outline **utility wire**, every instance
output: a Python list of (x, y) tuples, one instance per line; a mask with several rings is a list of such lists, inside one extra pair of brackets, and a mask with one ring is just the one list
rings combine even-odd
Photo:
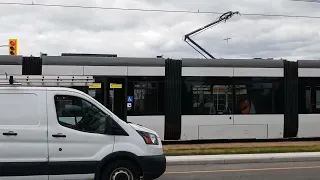
[[(71, 5), (53, 4), (33, 3), (28, 3), (8, 2), (0, 2), (0, 5), (12, 5), (31, 6), (52, 7), (72, 8), (89, 9), (111, 10), (129, 11), (150, 12), (174, 13), (179, 13), (200, 14), (217, 14), (221, 15), (225, 13), (222, 12), (210, 11), (199, 11), (179, 10), (171, 10), (151, 9), (131, 8), (123, 8), (111, 7), (91, 6)], [(274, 17), (295, 18), (320, 19), (320, 16), (316, 16), (298, 15), (294, 15), (274, 14), (252, 13), (241, 13), (241, 15), (249, 16), (253, 16)]]

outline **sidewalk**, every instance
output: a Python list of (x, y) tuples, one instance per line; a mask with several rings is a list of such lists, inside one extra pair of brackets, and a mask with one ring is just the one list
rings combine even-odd
[(200, 165), (209, 164), (225, 164), (256, 163), (260, 163), (283, 162), (297, 162), (316, 161), (320, 161), (320, 152), (305, 152), (301, 153), (287, 153), (265, 154), (245, 154), (223, 155), (208, 155), (186, 156), (166, 156), (167, 161), (167, 165), (193, 165), (202, 164)]

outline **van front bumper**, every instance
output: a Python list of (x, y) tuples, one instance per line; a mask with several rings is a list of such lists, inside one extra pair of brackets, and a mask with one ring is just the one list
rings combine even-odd
[(144, 180), (150, 180), (155, 179), (161, 176), (166, 170), (166, 159), (164, 155), (159, 155), (155, 156), (140, 156), (139, 158), (141, 166), (143, 172)]

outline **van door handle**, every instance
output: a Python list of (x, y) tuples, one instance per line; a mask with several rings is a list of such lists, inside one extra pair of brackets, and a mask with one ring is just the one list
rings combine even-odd
[(60, 137), (65, 138), (66, 136), (66, 135), (59, 133), (57, 134), (53, 134), (52, 137), (56, 137), (59, 138)]
[(18, 134), (12, 131), (7, 132), (3, 133), (4, 136), (17, 136)]

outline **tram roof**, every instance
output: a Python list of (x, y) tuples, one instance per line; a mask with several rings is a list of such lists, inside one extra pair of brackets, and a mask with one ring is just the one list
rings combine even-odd
[(284, 67), (283, 60), (262, 59), (197, 59), (185, 58), (187, 59), (182, 59), (182, 66), (187, 67), (250, 67), (269, 68), (280, 68)]
[(165, 59), (161, 58), (150, 58), (128, 57), (96, 57), (76, 56), (44, 56), (42, 60), (42, 64), (45, 65), (73, 65), (78, 66), (76, 65), (89, 66), (165, 66)]
[(301, 68), (320, 68), (320, 60), (298, 60), (298, 67)]
[[(79, 56), (42, 56), (42, 65), (62, 65), (85, 66), (157, 66), (161, 67), (165, 66), (165, 58), (159, 58), (137, 57), (101, 57)], [(182, 66), (185, 67), (248, 67), (271, 68), (284, 68), (284, 59), (225, 59), (221, 59), (181, 58), (183, 59), (175, 59), (182, 61)], [(0, 65), (22, 65), (24, 56), (18, 56), (0, 55)], [(320, 68), (320, 60), (298, 60), (298, 68)]]
[(14, 56), (4, 55), (0, 55), (0, 65), (22, 65), (23, 57), (24, 56)]
[[(165, 58), (150, 58), (128, 57), (104, 57), (66, 56), (44, 56), (42, 61), (43, 65), (68, 65), (99, 66), (165, 66)], [(255, 67), (270, 68), (283, 67), (283, 60), (256, 59), (200, 59), (185, 58), (176, 60), (182, 60), (182, 66), (187, 67)]]

